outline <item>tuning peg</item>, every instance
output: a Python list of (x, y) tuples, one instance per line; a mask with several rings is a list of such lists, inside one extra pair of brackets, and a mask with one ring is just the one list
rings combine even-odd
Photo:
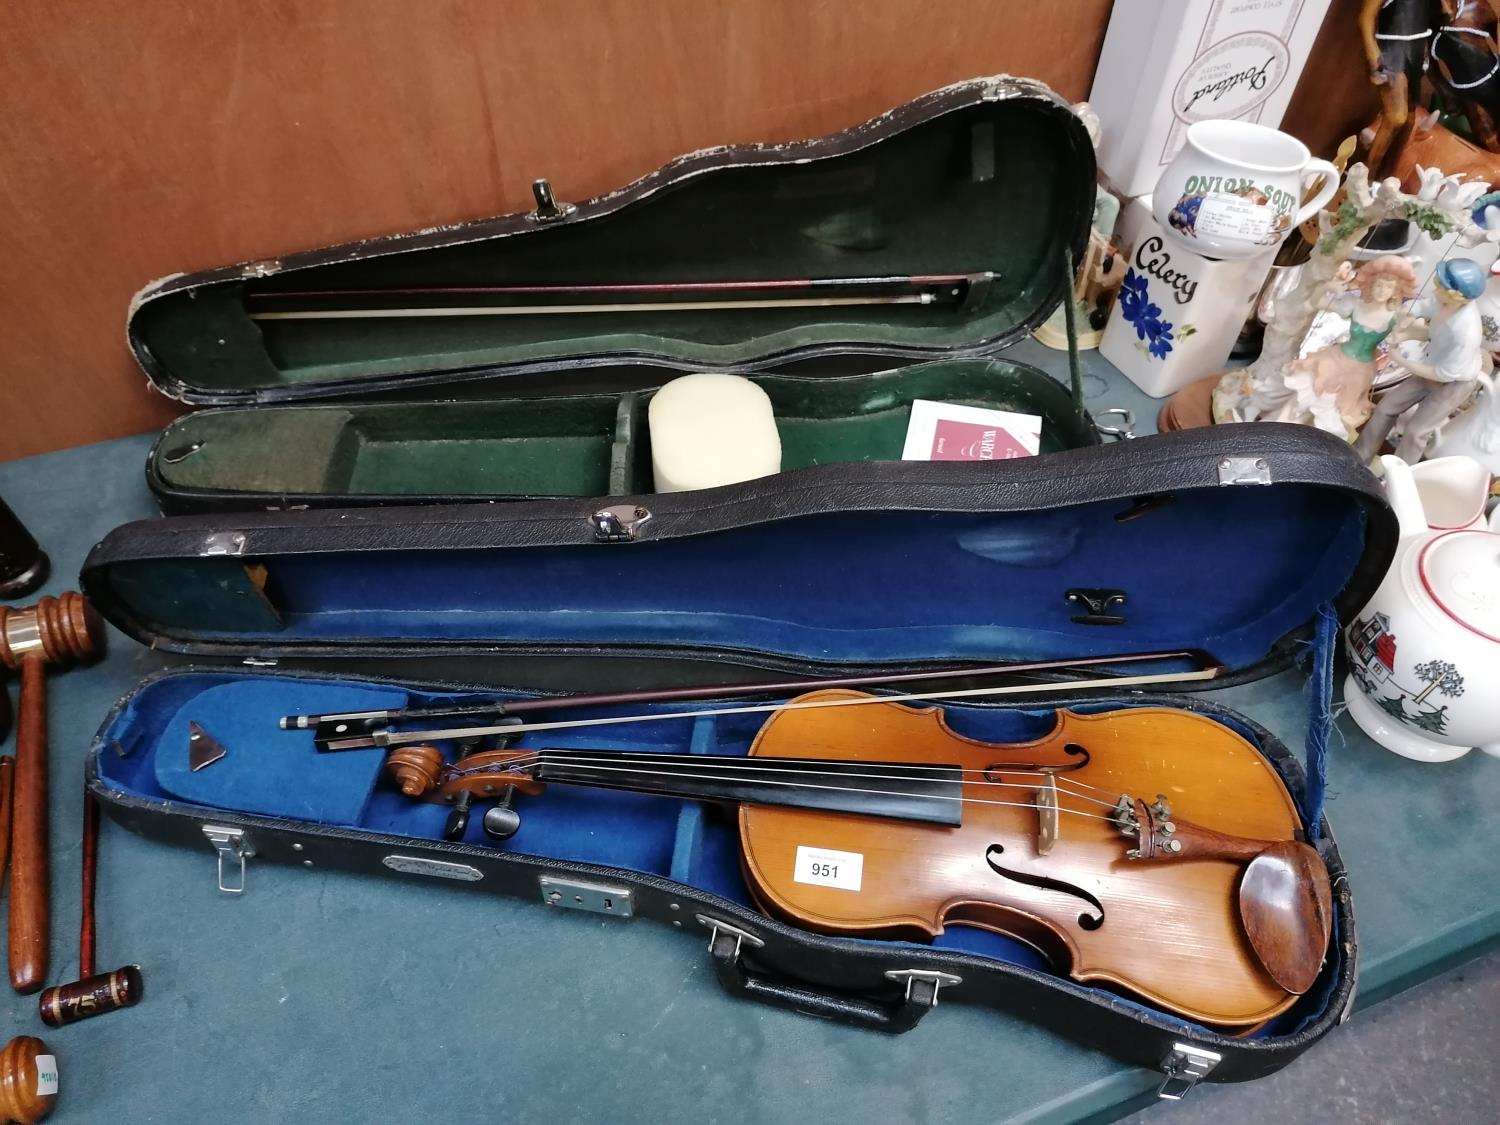
[(498, 841), (509, 839), (519, 830), (521, 823), (519, 813), (510, 806), (515, 792), (514, 786), (508, 786), (498, 804), (485, 812), (482, 822), (482, 827), (486, 834)]
[(483, 831), (492, 838), (498, 841), (509, 839), (520, 829), (521, 819), (517, 811), (505, 803), (491, 808), (485, 812), (482, 821)]
[(466, 791), (462, 791), (458, 796), (453, 807), (446, 820), (443, 833), (444, 838), (452, 842), (457, 842), (462, 840), (466, 832), (470, 817), (470, 808), (472, 801), (472, 795)]

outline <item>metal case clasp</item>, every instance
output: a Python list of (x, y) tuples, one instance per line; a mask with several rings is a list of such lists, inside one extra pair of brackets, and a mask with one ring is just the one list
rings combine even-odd
[[(243, 894), (246, 888), (246, 861), (255, 855), (242, 829), (204, 824), (201, 830), (217, 852), (217, 884), (220, 891), (226, 894)], [(231, 885), (225, 883), (225, 857), (238, 861), (239, 871), (237, 884)]]
[(602, 542), (626, 542), (638, 539), (642, 528), (653, 517), (647, 508), (621, 503), (592, 512), (590, 519), (596, 539)]
[(1166, 1076), (1158, 1090), (1159, 1099), (1180, 1100), (1188, 1094), (1200, 1080), (1212, 1071), (1223, 1058), (1219, 1053), (1179, 1042), (1174, 1044), (1171, 1050), (1163, 1061), (1161, 1067)]
[(542, 900), (548, 905), (626, 917), (631, 917), (633, 913), (633, 898), (631, 889), (542, 876), (538, 879)]

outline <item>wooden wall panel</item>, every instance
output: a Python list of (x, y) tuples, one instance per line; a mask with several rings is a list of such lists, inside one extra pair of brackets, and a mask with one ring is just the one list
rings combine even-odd
[(996, 0), (958, 5), (889, 0), (504, 0), (236, 0), (232, 1), (8, 0), (0, 12), (0, 460), (156, 428), (172, 415), (173, 405), (149, 392), (123, 345), (123, 319), (132, 292), (159, 275), (530, 207), (529, 181), (546, 174), (562, 198), (579, 198), (618, 186), (683, 152), (711, 144), (790, 139), (832, 132), (955, 79), (1006, 71), (1041, 78), (1073, 100), (1087, 95), (1112, 0)]

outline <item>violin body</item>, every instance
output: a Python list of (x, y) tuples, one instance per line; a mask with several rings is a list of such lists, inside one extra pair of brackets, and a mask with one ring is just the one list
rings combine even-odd
[[(743, 870), (750, 891), (764, 912), (820, 933), (924, 941), (956, 923), (986, 928), (1031, 946), (1063, 975), (1138, 998), (1189, 1019), (1231, 1031), (1249, 1031), (1292, 1005), (1317, 980), (1330, 940), (1333, 911), (1329, 873), (1316, 850), (1300, 839), (1300, 816), (1280, 776), (1250, 743), (1213, 719), (1174, 708), (1144, 707), (1087, 715), (1061, 710), (1050, 734), (1025, 743), (990, 744), (956, 734), (939, 708), (917, 708), (854, 690), (813, 691), (773, 710), (744, 757), (564, 748), (506, 748), (475, 753), (449, 764), (436, 746), (408, 744), (391, 751), (386, 770), (407, 796), (446, 803), (539, 795), (551, 784), (605, 787), (715, 802), (737, 808)], [(497, 813), (496, 829), (514, 833), (518, 815)]]
[[(1056, 970), (1079, 982), (1107, 986), (1225, 1030), (1249, 1030), (1287, 1009), (1298, 998), (1266, 970), (1277, 954), (1250, 940), (1264, 911), (1247, 911), (1249, 842), (1272, 844), (1292, 858), (1257, 883), (1311, 883), (1271, 910), (1321, 916), (1300, 922), (1314, 934), (1302, 940), (1309, 984), (1326, 948), (1331, 907), (1326, 871), (1310, 846), (1295, 843), (1301, 824), (1291, 796), (1269, 763), (1243, 738), (1211, 719), (1172, 708), (1139, 708), (1089, 715), (1060, 711), (1054, 731), (1036, 741), (992, 746), (949, 730), (941, 709), (889, 705), (781, 711), (762, 727), (749, 751), (753, 757), (956, 763), (965, 771), (962, 824), (952, 827), (744, 804), (738, 814), (746, 878), (762, 910), (808, 929), (829, 933), (924, 941), (956, 923), (998, 932), (1036, 948)], [(1198, 836), (1246, 838), (1237, 859), (1194, 855), (1193, 835), (1184, 854), (1150, 860), (1127, 858), (1131, 842), (1110, 817), (1111, 805), (1122, 795), (1166, 797), (1175, 820), (1211, 830)], [(1043, 844), (1037, 794), (1049, 773), (1059, 790), (1055, 841)], [(830, 690), (803, 699), (836, 699), (853, 693)], [(858, 857), (842, 865), (814, 852)]]

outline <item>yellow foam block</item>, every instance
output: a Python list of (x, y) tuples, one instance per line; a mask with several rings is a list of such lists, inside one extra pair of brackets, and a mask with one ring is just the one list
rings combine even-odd
[(748, 378), (729, 374), (699, 373), (676, 378), (662, 387), (650, 401), (648, 418), (656, 492), (675, 492), (734, 483), (774, 474), (781, 470), (781, 444), (768, 395)]

